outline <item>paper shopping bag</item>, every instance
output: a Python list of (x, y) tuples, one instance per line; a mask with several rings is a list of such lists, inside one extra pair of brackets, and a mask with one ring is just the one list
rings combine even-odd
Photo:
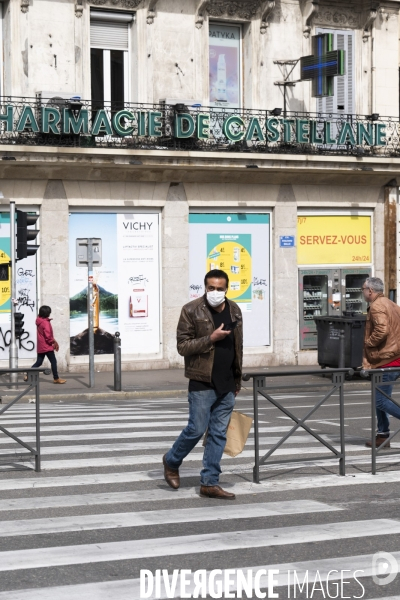
[[(232, 457), (239, 455), (243, 450), (245, 445), (252, 425), (253, 419), (246, 415), (237, 411), (233, 411), (231, 417), (227, 430), (227, 440), (224, 453)], [(203, 446), (207, 445), (206, 444), (208, 430), (206, 431), (203, 441)]]
[(227, 431), (227, 440), (224, 453), (232, 457), (239, 455), (243, 451), (252, 425), (253, 419), (250, 417), (238, 411), (233, 411)]

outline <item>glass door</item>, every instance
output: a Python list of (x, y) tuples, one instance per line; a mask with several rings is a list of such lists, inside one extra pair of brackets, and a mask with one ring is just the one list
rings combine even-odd
[(313, 321), (314, 316), (326, 316), (328, 313), (328, 275), (306, 275), (303, 279), (303, 301), (304, 321)]
[(300, 349), (312, 349), (317, 347), (317, 329), (314, 317), (328, 315), (328, 299), (329, 271), (318, 270), (306, 271), (300, 271), (299, 275), (300, 309)]
[(366, 278), (370, 276), (369, 271), (359, 272), (354, 272), (344, 271), (342, 278), (345, 288), (344, 292), (345, 294), (345, 310), (350, 316), (350, 312), (355, 315), (362, 314), (366, 314), (368, 306), (363, 297), (362, 286)]

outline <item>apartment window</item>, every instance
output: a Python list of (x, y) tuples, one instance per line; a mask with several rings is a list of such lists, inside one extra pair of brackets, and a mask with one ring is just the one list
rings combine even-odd
[(327, 33), (331, 33), (334, 37), (333, 48), (336, 50), (345, 50), (345, 76), (334, 77), (334, 95), (330, 97), (317, 98), (317, 112), (322, 113), (355, 114), (355, 95), (354, 48), (354, 39), (355, 41), (354, 31), (348, 30), (341, 31), (339, 30), (330, 30), (318, 28), (316, 31), (316, 35)]
[(239, 108), (242, 104), (241, 100), (242, 92), (242, 81), (241, 46), (242, 32), (240, 26), (227, 25), (222, 23), (211, 23), (209, 26), (209, 73), (210, 105), (232, 108)]
[(91, 94), (93, 109), (108, 107), (113, 111), (121, 109), (129, 99), (129, 38), (130, 28), (134, 15), (130, 13), (98, 11), (92, 10), (90, 20), (91, 70)]

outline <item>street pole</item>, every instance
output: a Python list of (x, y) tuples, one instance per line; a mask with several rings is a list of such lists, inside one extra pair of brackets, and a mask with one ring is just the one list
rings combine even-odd
[(87, 241), (88, 278), (88, 290), (87, 297), (88, 319), (89, 356), (89, 386), (90, 388), (94, 387), (94, 331), (93, 314), (94, 310), (93, 303), (93, 241), (90, 237)]
[[(10, 256), (11, 276), (11, 340), (9, 350), (9, 363), (10, 369), (14, 369), (18, 368), (18, 349), (15, 334), (15, 306), (14, 301), (16, 297), (16, 241), (15, 218), (15, 202), (10, 200), (10, 250), (11, 258)], [(18, 373), (11, 373), (11, 383), (17, 383), (18, 379)]]

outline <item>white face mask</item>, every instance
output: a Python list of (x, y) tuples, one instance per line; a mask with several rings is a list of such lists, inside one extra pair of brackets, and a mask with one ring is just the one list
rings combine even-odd
[(225, 293), (227, 292), (215, 290), (211, 292), (207, 292), (207, 302), (213, 307), (217, 307), (223, 303), (225, 299)]

